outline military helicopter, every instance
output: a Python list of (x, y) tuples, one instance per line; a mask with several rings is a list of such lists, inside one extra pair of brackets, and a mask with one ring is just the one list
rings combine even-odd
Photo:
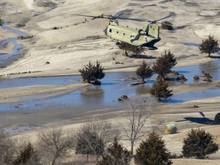
[[(123, 17), (123, 13), (121, 12), (114, 16), (110, 15), (106, 15), (102, 14), (97, 16), (88, 15), (80, 14), (75, 14), (73, 15), (92, 18), (92, 20), (97, 19), (106, 19), (110, 20), (108, 25), (104, 31), (107, 36), (116, 41), (117, 41), (117, 45), (122, 45), (131, 46), (137, 48), (147, 48), (152, 50), (157, 49), (154, 45), (161, 40), (160, 35), (160, 27), (158, 23), (158, 22), (173, 16), (173, 13), (172, 13), (165, 17), (155, 20), (151, 21), (153, 20), (135, 18), (131, 18)], [(147, 23), (143, 29), (137, 29), (131, 28), (127, 26), (123, 26), (119, 24), (118, 20), (127, 20), (134, 21), (147, 22)]]

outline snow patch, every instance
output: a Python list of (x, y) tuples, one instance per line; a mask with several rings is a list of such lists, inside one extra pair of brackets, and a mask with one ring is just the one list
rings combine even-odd
[(34, 4), (34, 0), (23, 0), (26, 6), (29, 10), (33, 10), (34, 9), (33, 4)]
[(208, 24), (210, 25), (197, 25), (194, 27), (195, 31), (195, 34), (199, 37), (203, 39), (208, 37), (210, 35), (214, 36), (216, 39), (220, 40), (220, 26), (218, 25), (212, 24)]
[(218, 13), (217, 9), (216, 11), (210, 10), (204, 10), (202, 11), (201, 11), (199, 15), (202, 16), (216, 16)]

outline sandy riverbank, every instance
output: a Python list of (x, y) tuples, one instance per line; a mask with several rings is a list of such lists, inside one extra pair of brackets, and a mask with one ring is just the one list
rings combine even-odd
[(34, 96), (37, 98), (37, 95), (41, 95), (41, 99), (42, 97), (46, 98), (50, 96), (54, 96), (62, 94), (82, 88), (87, 86), (87, 84), (71, 84), (69, 85), (59, 85), (55, 86), (55, 85), (34, 86), (18, 87), (10, 88), (0, 89), (0, 103), (10, 103), (23, 101), (29, 97)]

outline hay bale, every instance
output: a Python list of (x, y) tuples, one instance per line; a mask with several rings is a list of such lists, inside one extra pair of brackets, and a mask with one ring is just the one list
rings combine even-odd
[(177, 133), (177, 128), (175, 123), (170, 123), (166, 125), (165, 129), (165, 133), (168, 134), (173, 134)]

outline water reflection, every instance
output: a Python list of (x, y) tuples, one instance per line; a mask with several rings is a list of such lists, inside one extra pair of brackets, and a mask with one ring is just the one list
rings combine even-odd
[(220, 96), (220, 88), (211, 88), (207, 89), (196, 91), (187, 92), (173, 95), (167, 102), (168, 103), (182, 103), (188, 101), (200, 99), (203, 99), (210, 98), (211, 101), (212, 97), (215, 97)]
[(184, 74), (184, 76), (189, 80), (185, 83), (190, 84), (196, 83), (195, 82), (193, 78), (195, 75), (201, 75), (202, 73), (202, 71), (204, 71), (211, 74), (213, 76), (213, 80), (220, 80), (220, 76), (219, 72), (220, 68), (220, 61), (218, 60), (214, 60), (216, 61), (212, 61), (205, 63), (197, 65), (187, 66), (183, 67), (179, 67), (175, 68), (175, 70), (182, 74)]
[(145, 94), (150, 93), (150, 91), (151, 87), (149, 85), (145, 84), (145, 86), (143, 83), (142, 85), (138, 85), (136, 88), (136, 95), (141, 95)]
[(214, 61), (213, 61), (206, 63), (204, 63), (200, 65), (200, 70), (203, 71), (207, 72), (207, 73), (211, 74), (212, 77), (217, 80), (220, 78), (219, 71), (220, 65), (218, 60)]
[(80, 90), (80, 95), (81, 95), (80, 97), (82, 98), (81, 102), (88, 104), (94, 103), (97, 104), (99, 102), (103, 102), (104, 100), (104, 90), (99, 86), (92, 86), (92, 85), (88, 87), (83, 88), (85, 89)]

